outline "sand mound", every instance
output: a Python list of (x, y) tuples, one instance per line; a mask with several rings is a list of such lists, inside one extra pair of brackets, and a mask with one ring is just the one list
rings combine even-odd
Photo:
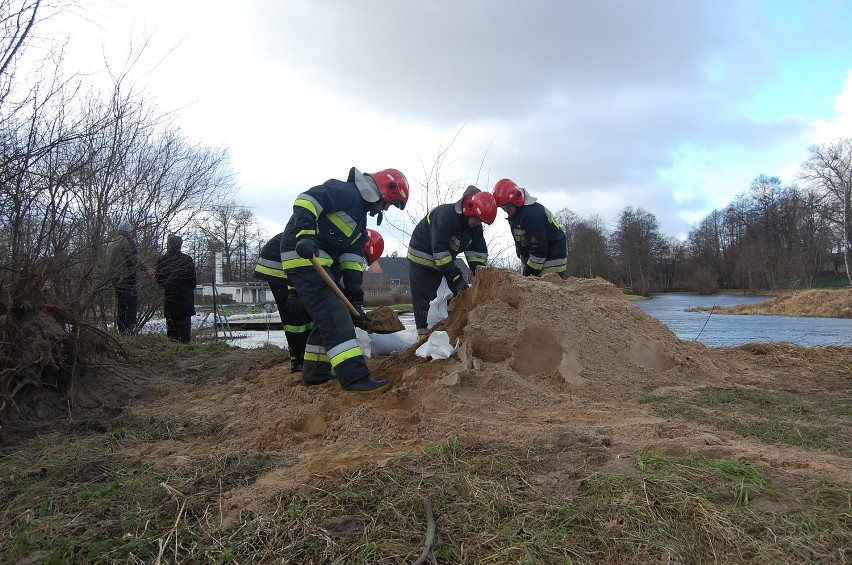
[(215, 443), (201, 438), (191, 445), (162, 440), (146, 445), (138, 455), (171, 465), (195, 457), (227, 453), (232, 450), (278, 453), (288, 460), (252, 486), (232, 494), (228, 506), (232, 512), (273, 500), (278, 492), (310, 482), (317, 473), (326, 476), (338, 469), (411, 451), (458, 432), (513, 441), (572, 446), (580, 436), (586, 444), (607, 445), (614, 434), (622, 441), (642, 443), (658, 437), (657, 419), (649, 418), (636, 400), (653, 390), (720, 381), (726, 371), (713, 363), (702, 344), (680, 342), (669, 329), (627, 301), (618, 289), (601, 279), (524, 278), (502, 269), (480, 268), (472, 287), (451, 302), (449, 318), (437, 326), (463, 342), (457, 357), (432, 363), (414, 355), (415, 346), (388, 357), (369, 359), (374, 375), (393, 379), (392, 390), (372, 398), (342, 392), (336, 382), (307, 389), (284, 363), (217, 386), (192, 387), (146, 407), (134, 409), (139, 413), (173, 411), (197, 422), (222, 421)]
[(852, 288), (826, 290), (812, 289), (787, 293), (778, 296), (770, 300), (758, 304), (742, 305), (730, 307), (715, 307), (713, 312), (725, 314), (769, 315), (805, 317), (852, 318)]

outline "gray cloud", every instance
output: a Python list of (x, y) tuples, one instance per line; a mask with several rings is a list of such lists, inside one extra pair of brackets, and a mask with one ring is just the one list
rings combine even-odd
[(399, 120), (421, 121), (451, 133), (463, 126), (479, 132), (493, 126), (505, 134), (498, 139), (466, 139), (463, 131), (460, 146), (471, 152), (458, 159), (463, 169), (476, 172), (486, 150), (485, 170), (490, 183), (507, 176), (582, 213), (600, 213), (611, 219), (617, 210), (599, 208), (612, 202), (644, 207), (659, 217), (664, 228), (678, 234), (689, 227), (677, 212), (699, 209), (709, 200), (699, 194), (678, 205), (672, 187), (659, 174), (674, 165), (674, 154), (686, 144), (710, 150), (727, 145), (768, 152), (782, 139), (805, 136), (809, 125), (791, 118), (775, 123), (759, 123), (740, 116), (737, 109), (740, 100), (776, 73), (774, 60), (757, 39), (770, 28), (758, 2), (746, 0), (732, 4), (715, 0), (609, 0), (590, 2), (487, 0), (441, 0), (422, 2), (382, 0), (302, 0), (283, 3), (270, 0), (241, 24), (254, 31), (248, 37), (262, 57), (279, 62), (302, 81), (344, 96), (353, 106)]

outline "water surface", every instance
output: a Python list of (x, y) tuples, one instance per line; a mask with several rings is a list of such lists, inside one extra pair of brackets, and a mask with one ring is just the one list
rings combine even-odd
[(807, 347), (831, 345), (852, 346), (852, 320), (848, 319), (722, 314), (715, 312), (685, 312), (690, 307), (725, 307), (764, 302), (772, 297), (732, 295), (704, 296), (686, 293), (666, 293), (653, 295), (649, 300), (633, 302), (636, 306), (663, 323), (683, 341), (695, 340), (713, 347), (738, 345), (755, 342), (786, 342)]

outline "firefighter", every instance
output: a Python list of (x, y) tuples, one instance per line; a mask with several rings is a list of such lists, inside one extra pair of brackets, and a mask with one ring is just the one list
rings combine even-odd
[(311, 319), (288, 280), (281, 263), (281, 244), (282, 232), (270, 239), (261, 249), (254, 273), (255, 278), (266, 281), (269, 285), (280, 315), (290, 357), (291, 369), (293, 373), (302, 371), (305, 347), (309, 335), (313, 327), (313, 323)]
[(541, 276), (548, 273), (557, 273), (563, 280), (567, 275), (567, 237), (557, 222), (553, 214), (526, 191), (510, 179), (501, 179), (495, 185), (493, 192), (496, 203), (506, 214), (515, 243), (516, 253), (522, 263), (522, 272), (524, 276)]
[[(319, 331), (312, 331), (308, 337), (305, 352), (305, 361), (303, 367), (303, 382), (308, 386), (323, 384), (332, 378), (332, 368), (325, 348), (323, 344), (322, 335)], [(366, 229), (363, 237), (364, 241), (363, 249), (366, 266), (370, 265), (380, 257), (384, 249), (384, 241), (378, 230)], [(294, 292), (290, 294), (298, 299), (298, 294)], [(334, 268), (335, 273), (340, 273), (340, 268)], [(341, 281), (338, 286), (343, 286)]]
[[(366, 175), (352, 167), (346, 181), (331, 179), (300, 194), (294, 202), (293, 214), (286, 226), (281, 239), (281, 260), (283, 269), (314, 323), (314, 330), (318, 331), (334, 373), (343, 390), (366, 393), (378, 391), (390, 384), (387, 380), (372, 378), (361, 350), (356, 341), (354, 327), (367, 328), (370, 320), (363, 310), (363, 239), (368, 215), (378, 215), (377, 223), (381, 223), (383, 213), (393, 204), (403, 210), (410, 194), (407, 178), (397, 169), (387, 169)], [(312, 265), (313, 260), (330, 273), (334, 265), (338, 267), (344, 294), (361, 313), (351, 317), (347, 308)]]
[(427, 329), (427, 317), (430, 301), (436, 297), (442, 278), (446, 280), (453, 295), (469, 287), (455, 261), (457, 255), (463, 251), (472, 274), (478, 267), (486, 264), (488, 255), (482, 224), (490, 224), (495, 220), (497, 207), (493, 196), (473, 186), (468, 186), (459, 202), (440, 205), (432, 209), (417, 225), (412, 234), (407, 252), (415, 325), (419, 336), (423, 336)]

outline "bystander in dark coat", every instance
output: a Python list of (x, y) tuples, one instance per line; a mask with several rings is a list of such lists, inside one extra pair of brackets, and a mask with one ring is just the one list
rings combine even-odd
[(155, 275), (157, 283), (164, 288), (164, 314), (167, 326), (167, 336), (171, 339), (184, 343), (189, 343), (191, 334), (191, 317), (195, 314), (194, 301), (194, 291), (197, 283), (196, 278), (196, 271), (193, 259), (188, 255), (181, 252), (182, 238), (176, 235), (170, 235), (167, 240), (167, 252), (157, 259)]
[(108, 274), (116, 296), (116, 305), (115, 328), (120, 333), (135, 333), (137, 324), (138, 290), (138, 272), (140, 268), (138, 249), (135, 239), (135, 230), (130, 224), (125, 222), (119, 225), (109, 244), (107, 252), (107, 264)]

